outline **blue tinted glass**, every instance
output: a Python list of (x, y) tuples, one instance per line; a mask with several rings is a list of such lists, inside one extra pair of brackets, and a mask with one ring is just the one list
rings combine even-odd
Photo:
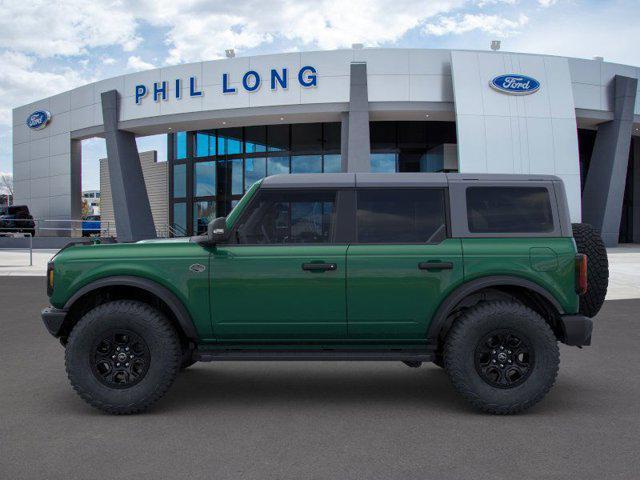
[(320, 155), (302, 155), (298, 156), (291, 156), (291, 173), (322, 173), (322, 160)]
[(337, 173), (341, 172), (341, 154), (332, 154), (330, 155), (324, 155), (324, 173)]
[(262, 178), (266, 176), (266, 158), (245, 158), (245, 190), (248, 190), (251, 185)]
[(216, 171), (215, 161), (208, 161), (206, 162), (200, 162), (194, 163), (194, 196), (214, 196), (216, 193), (215, 185)]
[(371, 172), (373, 173), (396, 172), (396, 153), (376, 153), (370, 155), (371, 163)]
[(175, 135), (175, 159), (182, 159), (186, 158), (187, 154), (187, 132), (177, 132)]
[(290, 174), (289, 165), (289, 156), (285, 157), (271, 157), (267, 159), (267, 175), (286, 174)]
[(186, 203), (174, 203), (173, 208), (173, 218), (174, 236), (187, 236), (186, 225)]
[(220, 129), (218, 132), (218, 155), (233, 155), (242, 153), (242, 128), (230, 128), (228, 129)]
[(243, 163), (243, 159), (230, 160), (231, 168), (232, 189), (231, 194), (234, 195), (240, 195), (244, 193), (243, 188), (243, 168), (242, 170)]
[(196, 147), (195, 149), (197, 157), (203, 157), (208, 156), (215, 155), (215, 133), (211, 132), (198, 132), (196, 135)]
[(257, 153), (266, 151), (266, 126), (254, 126), (250, 127), (245, 127), (245, 153)]
[(174, 165), (173, 180), (173, 194), (174, 198), (186, 197), (186, 164), (180, 164)]
[(198, 235), (205, 233), (207, 230), (208, 223), (215, 218), (215, 202), (211, 201), (202, 201), (198, 202), (195, 202), (193, 206), (193, 232)]

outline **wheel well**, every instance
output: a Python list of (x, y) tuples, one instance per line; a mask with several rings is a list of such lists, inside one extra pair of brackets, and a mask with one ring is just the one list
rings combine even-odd
[(438, 338), (438, 349), (441, 350), (447, 334), (454, 322), (468, 309), (482, 302), (500, 300), (517, 301), (525, 305), (538, 313), (547, 323), (551, 328), (558, 339), (562, 339), (563, 333), (560, 320), (560, 313), (554, 305), (546, 298), (542, 295), (528, 288), (522, 286), (504, 285), (499, 285), (482, 288), (467, 295), (450, 309), (439, 333)]
[(90, 291), (76, 300), (69, 309), (62, 328), (60, 338), (62, 343), (65, 344), (68, 336), (75, 325), (87, 312), (100, 305), (109, 302), (117, 300), (134, 300), (146, 303), (162, 312), (175, 328), (183, 345), (188, 345), (189, 340), (185, 332), (171, 308), (159, 297), (143, 288), (126, 285), (110, 285), (108, 286), (100, 287)]

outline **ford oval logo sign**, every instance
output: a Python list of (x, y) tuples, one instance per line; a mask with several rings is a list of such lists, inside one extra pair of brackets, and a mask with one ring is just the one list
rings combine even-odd
[(494, 78), (490, 81), (490, 86), (494, 89), (503, 93), (514, 95), (526, 95), (534, 93), (540, 89), (540, 82), (533, 78), (524, 75), (514, 74), (504, 74), (506, 75), (501, 75)]
[(45, 128), (51, 119), (51, 113), (45, 110), (37, 110), (30, 115), (27, 119), (26, 124), (30, 129), (39, 130)]

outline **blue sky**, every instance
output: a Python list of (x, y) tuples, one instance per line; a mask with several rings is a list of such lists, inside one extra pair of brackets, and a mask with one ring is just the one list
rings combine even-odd
[[(71, 0), (56, 2), (40, 0), (3, 0), (0, 12), (0, 166), (0, 172), (11, 172), (11, 108), (97, 80), (153, 67), (221, 58), (226, 48), (235, 48), (238, 56), (301, 50), (345, 48), (356, 42), (369, 47), (394, 47), (488, 49), (491, 39), (501, 39), (504, 51), (554, 54), (587, 58), (602, 56), (608, 61), (640, 66), (640, 1), (534, 0), (252, 0), (230, 2), (217, 0), (128, 1), (120, 0)], [(98, 188), (98, 159), (105, 156), (103, 140), (89, 140), (83, 146), (83, 189)], [(139, 139), (140, 150), (158, 149), (160, 158), (166, 155), (166, 141), (163, 136)]]

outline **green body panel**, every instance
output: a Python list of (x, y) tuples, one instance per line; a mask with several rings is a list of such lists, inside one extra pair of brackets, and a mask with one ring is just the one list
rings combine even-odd
[[(291, 339), (334, 339), (346, 337), (347, 331), (345, 285), (345, 265), (346, 245), (265, 246), (220, 245), (214, 249), (211, 262), (212, 270), (211, 292), (214, 335), (220, 340)], [(338, 267), (333, 271), (311, 272), (302, 269), (302, 263), (335, 263)]]
[(262, 180), (259, 180), (252, 185), (243, 196), (238, 203), (229, 214), (226, 218), (226, 225), (227, 229), (231, 229), (239, 217), (260, 187)]
[[(348, 332), (350, 338), (370, 339), (375, 340), (392, 339), (425, 340), (426, 332), (432, 317), (442, 300), (463, 281), (461, 239), (448, 239), (437, 245), (351, 245), (348, 250), (347, 263)], [(454, 268), (435, 271), (420, 270), (417, 265), (422, 262), (451, 262)]]
[[(53, 307), (62, 308), (79, 289), (96, 280), (116, 276), (135, 276), (153, 281), (171, 291), (184, 305), (192, 319), (201, 343), (208, 348), (221, 348), (232, 343), (239, 348), (280, 348), (287, 344), (307, 342), (307, 349), (340, 344), (344, 348), (372, 345), (382, 349), (424, 343), (432, 317), (449, 294), (464, 283), (484, 277), (505, 275), (518, 277), (534, 282), (552, 295), (565, 314), (578, 313), (579, 300), (575, 292), (575, 243), (573, 238), (523, 237), (449, 238), (436, 245), (425, 244), (279, 245), (261, 246), (222, 244), (209, 248), (184, 239), (153, 240), (136, 243), (74, 246), (64, 250), (54, 258), (55, 286), (50, 300)], [(232, 228), (260, 186), (258, 181), (247, 193), (227, 218), (227, 227)], [(303, 263), (335, 263), (335, 270), (314, 272), (301, 269)], [(421, 262), (451, 262), (452, 269), (426, 270), (417, 268)], [(208, 268), (200, 272), (189, 269), (196, 262)]]
[(55, 286), (50, 302), (55, 307), (62, 308), (75, 292), (84, 286), (98, 279), (115, 276), (135, 276), (151, 280), (167, 288), (181, 300), (191, 316), (197, 331), (202, 338), (210, 338), (211, 332), (209, 297), (209, 268), (202, 272), (193, 272), (188, 268), (196, 262), (209, 267), (209, 250), (195, 243), (175, 240), (138, 243), (76, 246), (63, 250), (54, 260), (55, 270)]
[(576, 248), (573, 238), (466, 238), (462, 240), (462, 245), (464, 260), (465, 281), (470, 281), (477, 278), (495, 275), (508, 275), (522, 278), (533, 282), (545, 289), (558, 301), (565, 313), (578, 313), (579, 299), (575, 292), (575, 262)]

